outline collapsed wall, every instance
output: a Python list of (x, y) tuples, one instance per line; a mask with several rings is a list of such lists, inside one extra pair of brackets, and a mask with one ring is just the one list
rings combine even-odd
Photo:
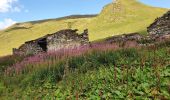
[(13, 54), (16, 55), (25, 55), (34, 54), (38, 54), (40, 52), (45, 52), (45, 51), (41, 46), (40, 44), (39, 46), (39, 40), (33, 40), (31, 41), (25, 42), (25, 44), (21, 45), (18, 49), (14, 48), (13, 49)]
[[(25, 55), (32, 54), (37, 54), (42, 52), (46, 52), (53, 51), (61, 49), (65, 49), (69, 48), (69, 49), (77, 47), (84, 45), (88, 45), (90, 47), (96, 44), (93, 42), (89, 43), (88, 32), (87, 28), (82, 34), (78, 34), (77, 31), (79, 30), (75, 30), (67, 29), (66, 30), (62, 30), (52, 34), (48, 35), (45, 36), (38, 39), (26, 42), (17, 49), (14, 48), (13, 50), (13, 54)], [(170, 40), (170, 11), (169, 11), (161, 17), (156, 19), (147, 29), (149, 34), (146, 36), (142, 36), (141, 34), (137, 33), (126, 34), (114, 36), (107, 38), (102, 41), (96, 43), (107, 43), (116, 45), (116, 47), (124, 48), (135, 47), (143, 46), (148, 45), (156, 45), (156, 43), (164, 42), (165, 41)]]
[(35, 40), (30, 41), (26, 42), (17, 49), (15, 47), (13, 50), (13, 54), (16, 55), (22, 55), (37, 54), (39, 53), (52, 51), (64, 48), (73, 48), (83, 45), (87, 45), (89, 42), (88, 34), (88, 30), (86, 28), (82, 34), (78, 34), (77, 31), (79, 30), (75, 30), (67, 29), (66, 30), (62, 30), (52, 34), (48, 34), (48, 35), (42, 37)]
[(162, 16), (156, 19), (147, 29), (148, 33), (149, 33), (149, 37), (153, 39), (157, 42), (159, 42), (167, 40), (169, 41), (170, 37), (170, 11), (169, 11)]
[(85, 31), (81, 34), (75, 33), (79, 30), (72, 30), (68, 29), (66, 30), (62, 30), (54, 34), (50, 35), (47, 36), (47, 40), (48, 46), (47, 44), (48, 51), (52, 51), (57, 50), (63, 48), (72, 48), (77, 47), (79, 46), (88, 44), (89, 41), (88, 36), (88, 30), (83, 30)]
[(161, 17), (156, 19), (154, 23), (151, 24), (148, 28), (148, 32), (150, 35), (157, 34), (159, 35), (164, 34), (170, 34), (170, 11), (169, 11)]

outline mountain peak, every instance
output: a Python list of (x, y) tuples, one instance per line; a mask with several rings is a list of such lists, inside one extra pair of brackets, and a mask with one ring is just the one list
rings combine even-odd
[(161, 12), (166, 10), (167, 9), (153, 7), (146, 5), (142, 3), (137, 0), (115, 0), (117, 1), (113, 1), (113, 3), (111, 3), (105, 6), (99, 16), (99, 19), (102, 21), (107, 22), (107, 23), (112, 21), (113, 22), (121, 22), (127, 19), (139, 18), (143, 17), (143, 20), (145, 17), (145, 19), (150, 16), (157, 15), (157, 17), (161, 15), (160, 14), (156, 12)]

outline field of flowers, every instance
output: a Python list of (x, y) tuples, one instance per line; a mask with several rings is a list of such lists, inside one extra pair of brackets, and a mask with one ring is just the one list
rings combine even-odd
[(39, 54), (37, 55), (24, 57), (20, 56), (9, 56), (0, 58), (0, 100), (14, 100), (18, 99), (25, 100), (39, 99), (52, 100), (84, 100), (88, 99), (93, 100), (120, 100), (124, 99), (137, 100), (153, 100), (157, 99), (168, 100), (170, 97), (170, 43), (166, 42), (156, 46), (136, 48), (117, 48), (116, 45), (110, 44), (95, 44), (90, 47), (86, 46), (79, 47), (71, 49), (63, 49), (56, 51), (52, 51), (48, 53)]

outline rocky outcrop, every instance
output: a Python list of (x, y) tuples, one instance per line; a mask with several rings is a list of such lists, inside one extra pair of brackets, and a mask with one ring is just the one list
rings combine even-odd
[(62, 30), (52, 34), (49, 34), (43, 37), (39, 38), (38, 39), (26, 42), (17, 49), (15, 47), (13, 50), (13, 54), (18, 55), (24, 55), (35, 54), (43, 52), (47, 52), (56, 50), (64, 48), (74, 48), (79, 46), (86, 45), (89, 43), (88, 32), (87, 28), (82, 34), (78, 34), (77, 31), (79, 30), (75, 30), (67, 29), (66, 30)]
[(170, 34), (170, 11), (169, 11), (161, 17), (156, 19), (154, 23), (151, 24), (148, 28), (148, 33), (151, 35), (155, 35), (155, 34), (159, 35), (164, 34)]

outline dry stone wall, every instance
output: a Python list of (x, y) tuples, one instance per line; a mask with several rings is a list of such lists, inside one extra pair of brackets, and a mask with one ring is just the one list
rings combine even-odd
[(57, 50), (63, 48), (74, 48), (79, 46), (88, 44), (89, 39), (88, 38), (88, 31), (86, 30), (85, 29), (84, 33), (80, 34), (80, 35), (75, 32), (78, 30), (71, 30), (67, 29), (69, 30), (62, 30), (58, 32), (55, 34), (47, 36), (47, 40), (48, 46), (47, 44), (48, 51), (52, 51)]
[(156, 19), (155, 22), (152, 23), (147, 29), (147, 30), (149, 34), (149, 38), (155, 41), (155, 42), (159, 42), (163, 41), (168, 40), (170, 39), (170, 11), (169, 11), (166, 13), (161, 17)]
[(105, 41), (106, 43), (115, 44), (115, 43), (119, 45), (120, 48), (123, 48), (134, 47), (138, 45), (138, 41), (141, 41), (143, 38), (143, 36), (138, 33), (129, 33), (131, 34), (126, 34), (114, 36), (106, 39)]
[(161, 35), (162, 34), (170, 34), (170, 11), (169, 11), (161, 17), (156, 19), (155, 22), (148, 27), (148, 33), (152, 35), (155, 34)]
[(40, 52), (44, 52), (42, 48), (39, 46), (37, 41), (30, 41), (28, 42), (27, 42), (23, 45), (19, 47), (19, 49), (14, 48), (13, 50), (13, 54), (18, 55), (25, 55), (34, 54), (38, 54)]
[(87, 45), (89, 42), (88, 34), (88, 30), (86, 28), (82, 34), (78, 34), (77, 31), (79, 30), (75, 30), (67, 29), (66, 30), (62, 30), (52, 34), (47, 35), (38, 39), (26, 42), (17, 49), (15, 47), (13, 50), (13, 54), (18, 55), (22, 55), (37, 54), (43, 52), (47, 52), (56, 50), (66, 48), (73, 48), (83, 45)]
[[(45, 36), (35, 40), (26, 42), (17, 49), (14, 48), (13, 50), (13, 54), (25, 55), (32, 54), (36, 54), (42, 52), (47, 52), (61, 49), (65, 48), (73, 48), (78, 47), (83, 45), (87, 45), (90, 47), (91, 47), (96, 44), (95, 42), (89, 43), (88, 32), (87, 28), (82, 34), (78, 34), (77, 31), (79, 30), (75, 30), (67, 29), (66, 30), (62, 30), (52, 34), (48, 35)], [(161, 17), (155, 20), (155, 22), (148, 27), (148, 33), (150, 33), (146, 36), (143, 36), (138, 33), (125, 34), (121, 35), (113, 36), (106, 39), (103, 40), (105, 41), (96, 42), (99, 43), (107, 43), (115, 45), (115, 47), (123, 48), (136, 47), (152, 45), (156, 45), (158, 43), (166, 41), (170, 41), (170, 11), (169, 11)]]

